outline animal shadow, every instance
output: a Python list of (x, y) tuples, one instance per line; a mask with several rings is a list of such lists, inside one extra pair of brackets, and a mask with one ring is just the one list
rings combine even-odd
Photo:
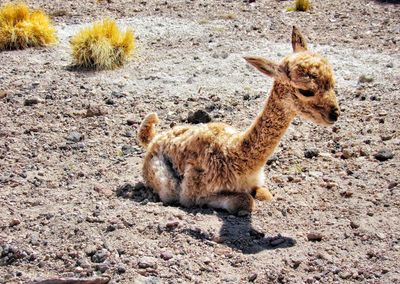
[[(222, 225), (217, 236), (212, 233), (203, 230), (199, 228), (183, 228), (179, 231), (201, 241), (214, 241), (232, 248), (245, 254), (255, 254), (265, 250), (272, 250), (281, 248), (289, 248), (295, 246), (296, 240), (290, 237), (286, 237), (279, 234), (275, 236), (266, 236), (266, 234), (256, 229), (252, 225), (252, 220), (251, 215), (239, 217), (220, 210), (214, 210), (210, 208), (189, 208), (179, 207), (185, 211), (194, 214), (199, 213), (207, 215), (215, 214), (215, 212), (222, 221)], [(149, 202), (160, 202), (159, 197), (153, 193), (151, 189), (145, 186), (141, 181), (135, 184), (127, 183), (117, 188), (116, 195), (123, 198), (131, 199), (142, 204), (146, 204)]]

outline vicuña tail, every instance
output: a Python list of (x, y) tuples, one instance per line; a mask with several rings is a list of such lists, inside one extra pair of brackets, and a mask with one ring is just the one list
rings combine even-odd
[(155, 125), (159, 123), (159, 119), (156, 113), (149, 113), (144, 119), (139, 128), (138, 133), (138, 139), (141, 145), (146, 148), (152, 140), (156, 134), (155, 129)]

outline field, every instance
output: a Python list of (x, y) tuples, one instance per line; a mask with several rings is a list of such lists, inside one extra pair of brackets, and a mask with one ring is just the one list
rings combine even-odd
[[(107, 277), (113, 283), (400, 283), (400, 129), (400, 6), (397, 1), (362, 1), (314, 0), (310, 12), (286, 12), (291, 1), (277, 0), (213, 1), (103, 0), (62, 1), (39, 0), (27, 2), (30, 6), (43, 9), (52, 17), (60, 43), (52, 47), (0, 52), (0, 283), (27, 283), (46, 279)], [(157, 112), (161, 120), (158, 131), (186, 121), (191, 112), (203, 110), (215, 121), (225, 122), (241, 130), (246, 129), (262, 108), (272, 82), (245, 62), (242, 56), (257, 55), (277, 61), (291, 52), (290, 35), (292, 25), (299, 27), (308, 40), (310, 48), (324, 55), (334, 67), (337, 95), (342, 113), (334, 127), (322, 127), (296, 118), (266, 166), (267, 186), (275, 196), (271, 202), (257, 202), (257, 207), (251, 216), (239, 217), (207, 208), (187, 208), (163, 205), (142, 182), (141, 172), (144, 150), (137, 144), (136, 131), (146, 113)], [(93, 21), (107, 17), (115, 18), (121, 27), (133, 27), (137, 46), (134, 57), (122, 68), (111, 71), (79, 71), (71, 68), (69, 40), (80, 28)]]

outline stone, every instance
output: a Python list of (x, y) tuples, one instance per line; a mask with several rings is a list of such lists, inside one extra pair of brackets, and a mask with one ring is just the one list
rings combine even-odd
[(311, 232), (307, 234), (307, 240), (310, 241), (315, 242), (319, 242), (321, 241), (323, 237), (321, 233), (315, 232)]
[(374, 78), (372, 76), (363, 74), (363, 75), (360, 76), (358, 82), (361, 83), (370, 83), (374, 81)]
[(156, 259), (152, 257), (145, 257), (147, 256), (140, 258), (138, 262), (138, 267), (143, 269), (150, 268), (156, 268), (157, 266)]
[(71, 131), (65, 139), (72, 142), (76, 143), (81, 141), (85, 138), (84, 137), (81, 133), (74, 131), (72, 133)]
[(394, 157), (394, 153), (387, 149), (381, 149), (375, 154), (374, 155), (375, 159), (382, 162), (385, 161), (392, 159)]
[(311, 149), (306, 149), (304, 152), (304, 157), (310, 159), (311, 159), (318, 156), (319, 154), (319, 150), (314, 148), (309, 148)]
[(9, 224), (10, 227), (13, 227), (18, 225), (22, 222), (18, 219), (12, 219)]
[(194, 124), (205, 123), (211, 122), (211, 120), (212, 120), (210, 116), (206, 111), (202, 110), (198, 110), (194, 112), (189, 112), (187, 119), (186, 119), (188, 123)]
[(105, 196), (108, 197), (112, 196), (113, 195), (113, 191), (111, 189), (104, 187), (101, 185), (95, 185), (94, 188), (94, 190), (100, 194)]
[(257, 279), (258, 275), (258, 274), (254, 272), (252, 273), (248, 276), (248, 280), (249, 282), (253, 282)]
[(24, 105), (26, 106), (30, 106), (38, 104), (44, 101), (38, 97), (32, 97), (30, 98), (26, 98), (24, 101)]
[(173, 258), (173, 254), (171, 252), (167, 251), (163, 252), (160, 254), (160, 256), (163, 260), (167, 260), (166, 261), (171, 259)]

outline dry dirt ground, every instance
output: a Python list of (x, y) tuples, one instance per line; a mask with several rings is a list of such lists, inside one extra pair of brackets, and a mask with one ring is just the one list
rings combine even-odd
[[(77, 277), (108, 276), (115, 283), (400, 283), (400, 190), (399, 186), (400, 144), (399, 125), (400, 83), (400, 5), (394, 1), (361, 0), (357, 1), (313, 1), (313, 10), (306, 13), (287, 13), (288, 1), (269, 0), (235, 1), (116, 1), (63, 1), (40, 0), (27, 2), (53, 15), (60, 41), (59, 45), (50, 48), (0, 52), (0, 283), (21, 283), (57, 277)], [(276, 60), (290, 52), (290, 31), (293, 24), (301, 28), (314, 49), (326, 56), (334, 66), (342, 115), (334, 127), (324, 128), (296, 119), (266, 167), (267, 184), (275, 196), (271, 203), (259, 203), (251, 217), (239, 217), (205, 208), (188, 209), (163, 206), (153, 194), (141, 184), (141, 166), (144, 151), (136, 143), (135, 132), (144, 115), (155, 110), (163, 121), (158, 129), (166, 129), (185, 120), (191, 110), (206, 110), (213, 120), (226, 122), (244, 130), (262, 107), (272, 81), (245, 64), (242, 55), (259, 55)], [(116, 71), (85, 72), (71, 71), (68, 38), (84, 24), (107, 16), (119, 19), (121, 26), (134, 26), (137, 45), (135, 57), (124, 67)]]

